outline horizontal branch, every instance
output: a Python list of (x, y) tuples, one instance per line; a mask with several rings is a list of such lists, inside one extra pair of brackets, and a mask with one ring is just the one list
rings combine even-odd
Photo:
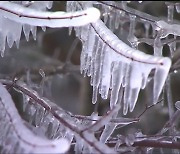
[[(147, 147), (160, 148), (175, 149), (180, 149), (180, 142), (168, 141), (157, 140), (149, 139), (142, 139), (144, 140), (134, 141), (135, 142), (131, 145), (134, 147)], [(112, 140), (114, 141), (109, 140), (107, 144), (108, 145), (111, 147), (114, 147), (118, 141), (118, 139), (116, 140)], [(128, 146), (125, 143), (121, 145), (120, 148), (124, 146)], [(134, 139), (136, 140), (138, 138)]]
[(150, 140), (143, 140), (141, 141), (135, 141), (133, 145), (131, 145), (135, 147), (137, 146), (144, 147), (148, 147), (163, 148), (176, 149), (180, 149), (180, 142), (176, 142), (164, 141)]
[(94, 22), (98, 20), (100, 16), (100, 12), (98, 9), (94, 8), (89, 8), (85, 10), (74, 12), (68, 12), (68, 13), (60, 11), (55, 12), (41, 11), (25, 7), (22, 6), (11, 2), (0, 2), (0, 11), (1, 15), (13, 21), (24, 24), (28, 24), (34, 26), (45, 26), (54, 28), (57, 27), (66, 27), (77, 26), (81, 26)]
[(15, 83), (9, 80), (0, 80), (0, 81), (3, 85), (10, 86), (11, 86), (16, 89), (20, 91), (24, 94), (29, 96), (32, 99), (38, 104), (45, 108), (48, 112), (49, 112), (62, 124), (69, 130), (73, 132), (74, 135), (80, 137), (85, 143), (91, 147), (93, 147), (96, 151), (100, 153), (104, 153), (103, 150), (104, 148), (107, 152), (111, 153), (112, 151), (113, 150), (102, 143), (97, 140), (94, 136), (94, 135), (89, 133), (89, 131), (83, 132), (80, 130), (78, 126), (75, 126), (59, 115), (57, 111), (58, 111), (59, 107), (54, 104), (52, 105), (50, 101), (47, 103), (45, 99), (39, 97), (37, 93), (33, 92), (33, 90), (27, 89), (29, 88), (24, 85), (20, 85), (22, 84)]

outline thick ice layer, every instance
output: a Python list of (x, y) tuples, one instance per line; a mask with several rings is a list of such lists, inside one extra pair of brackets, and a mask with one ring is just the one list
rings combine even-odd
[(74, 12), (73, 13), (71, 12), (68, 13), (60, 11), (56, 12), (53, 12), (41, 11), (25, 7), (24, 7), (20, 5), (9, 2), (0, 2), (0, 11), (1, 15), (18, 23), (27, 24), (35, 26), (39, 26), (56, 27), (63, 27), (80, 26), (85, 25), (89, 23), (94, 22), (98, 20), (100, 16), (100, 13), (98, 9), (94, 8), (89, 8), (86, 10)]
[[(128, 110), (133, 111), (139, 95), (140, 89), (144, 89), (146, 85), (149, 74), (155, 68), (153, 95), (153, 103), (156, 103), (161, 92), (170, 68), (171, 64), (171, 60), (168, 58), (160, 57), (156, 56), (148, 55), (138, 50), (132, 48), (123, 42), (106, 27), (104, 23), (100, 19), (96, 23), (90, 24), (89, 34), (89, 38), (95, 38), (94, 41), (90, 40), (82, 40), (83, 44), (83, 51), (81, 57), (81, 71), (84, 71), (85, 73), (90, 72), (87, 76), (91, 76), (91, 84), (93, 87), (93, 98), (92, 102), (95, 103), (97, 99), (97, 92), (99, 91), (103, 99), (108, 99), (109, 89), (112, 89), (111, 94), (110, 107), (112, 108), (118, 101), (118, 99), (123, 99), (118, 97), (119, 93), (121, 87), (124, 87), (123, 104), (123, 113), (127, 114)], [(104, 49), (100, 47), (104, 45)], [(83, 35), (81, 30), (81, 36)]]
[(32, 34), (35, 41), (36, 39), (36, 35), (37, 27), (35, 26), (42, 26), (44, 31), (46, 26), (47, 27), (61, 27), (80, 26), (85, 25), (89, 23), (94, 22), (99, 19), (100, 15), (100, 13), (98, 9), (92, 7), (82, 11), (73, 12), (69, 12), (69, 13), (59, 11), (57, 12), (50, 12), (46, 11), (46, 8), (50, 9), (52, 6), (52, 2), (26, 2), (23, 3), (19, 2), (13, 2), (4, 1), (0, 2), (0, 34), (1, 32), (0, 41), (0, 48), (1, 56), (4, 56), (5, 45), (6, 43), (6, 39), (7, 37), (7, 42), (9, 47), (12, 48), (14, 41), (19, 48), (19, 44), (21, 35), (22, 28), (25, 35), (27, 42), (29, 39), (29, 35), (31, 31)]
[[(124, 99), (124, 114), (126, 114), (129, 108), (132, 113), (134, 108), (137, 101), (140, 89), (144, 89), (147, 81), (148, 76), (152, 69), (155, 69), (154, 88), (154, 103), (156, 103), (162, 89), (170, 67), (171, 63), (170, 59), (168, 58), (150, 56), (143, 53), (138, 50), (133, 49), (128, 46), (122, 42), (115, 36), (106, 29), (104, 31), (101, 29), (104, 25), (103, 26), (100, 20), (97, 24), (93, 24), (92, 26), (95, 30), (94, 32), (92, 31), (91, 35), (98, 35), (93, 33), (95, 32), (102, 37), (99, 37), (99, 42), (103, 37), (105, 44), (106, 48), (104, 50), (104, 59), (101, 68), (100, 78), (100, 82), (93, 84), (94, 93), (93, 98), (96, 98), (98, 86), (102, 98), (107, 99), (110, 86), (110, 82), (112, 77), (112, 87), (111, 98), (110, 103), (111, 101), (111, 108), (115, 103), (116, 105), (119, 90), (121, 86), (125, 87)], [(103, 50), (98, 50), (99, 54), (90, 54), (88, 49), (88, 55), (92, 58), (96, 59), (96, 67), (98, 64), (98, 69), (100, 64), (100, 59), (99, 61), (99, 65), (97, 60), (101, 58), (95, 57), (101, 54)], [(115, 63), (113, 70), (111, 70), (111, 66), (113, 62), (120, 62), (121, 64), (120, 66)], [(93, 73), (97, 74), (100, 70), (95, 68)], [(119, 72), (117, 77), (117, 70), (123, 70)], [(106, 30), (108, 35), (104, 36)], [(93, 103), (95, 103), (96, 99), (93, 99)], [(90, 55), (95, 55), (93, 56)]]

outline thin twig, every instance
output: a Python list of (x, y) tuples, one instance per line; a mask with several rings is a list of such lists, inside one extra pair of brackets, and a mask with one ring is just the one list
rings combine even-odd
[(140, 119), (141, 116), (148, 110), (158, 104), (164, 100), (165, 99), (162, 99), (159, 101), (155, 104), (154, 104), (147, 106), (147, 103), (144, 110), (137, 118)]

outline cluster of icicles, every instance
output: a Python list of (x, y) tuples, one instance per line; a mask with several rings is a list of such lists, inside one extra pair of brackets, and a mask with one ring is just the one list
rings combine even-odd
[[(26, 103), (26, 107), (25, 109), (26, 113), (28, 111), (27, 116), (29, 113), (29, 115), (35, 124), (37, 128), (41, 129), (40, 133), (42, 134), (43, 130), (42, 128), (47, 129), (47, 133), (46, 133), (49, 138), (52, 139), (52, 134), (55, 134), (54, 138), (57, 137), (60, 137), (53, 140), (50, 140), (44, 137), (39, 137), (27, 128), (19, 115), (14, 103), (10, 95), (6, 89), (1, 83), (0, 85), (0, 111), (1, 109), (0, 116), (1, 121), (0, 130), (1, 133), (0, 136), (1, 153), (59, 153), (57, 152), (62, 153), (66, 152), (69, 148), (70, 144), (68, 140), (68, 139), (71, 140), (73, 136), (70, 137), (71, 139), (65, 137), (61, 137), (62, 130), (60, 130), (64, 127), (59, 124), (58, 126), (58, 124), (52, 116), (45, 114), (42, 111), (42, 107), (39, 106), (39, 107), (35, 109), (35, 106), (31, 104), (27, 105)], [(54, 126), (54, 122), (59, 129), (56, 132)], [(36, 116), (31, 116), (31, 113), (32, 114)], [(37, 127), (37, 126), (41, 126), (42, 127)], [(54, 130), (55, 132), (51, 132)]]
[[(123, 114), (127, 114), (128, 108), (132, 112), (134, 108), (137, 101), (140, 90), (145, 88), (150, 72), (155, 69), (154, 77), (153, 96), (153, 104), (157, 103), (159, 97), (163, 87), (169, 71), (171, 64), (171, 60), (166, 57), (158, 57), (146, 54), (138, 50), (132, 48), (123, 42), (114, 34), (109, 30), (101, 20), (96, 21), (98, 22), (81, 27), (75, 28), (76, 36), (80, 38), (83, 44), (81, 56), (81, 73), (84, 73), (85, 76), (91, 76), (91, 84), (93, 87), (93, 95), (92, 102), (96, 104), (98, 91), (103, 99), (107, 99), (108, 97), (109, 89), (111, 89), (110, 107), (112, 108), (118, 101), (123, 102)], [(69, 11), (75, 11), (80, 8), (82, 4), (68, 2), (71, 3), (67, 5)]]
[[(26, 120), (24, 122), (21, 118), (10, 95), (6, 88), (8, 88), (12, 88), (12, 81), (6, 80), (1, 80), (0, 89), (0, 107), (1, 111), (0, 116), (1, 121), (0, 130), (1, 131), (0, 138), (0, 145), (2, 146), (0, 149), (1, 153), (64, 153), (68, 151), (73, 141), (74, 143), (74, 151), (77, 153), (115, 153), (114, 149), (108, 147), (108, 146), (96, 139), (94, 133), (108, 123), (111, 119), (114, 114), (119, 110), (119, 106), (115, 106), (113, 110), (112, 110), (103, 117), (92, 114), (89, 118), (95, 118), (99, 120), (95, 123), (86, 119), (79, 119), (75, 117), (70, 113), (62, 109), (52, 102), (44, 98), (40, 98), (38, 94), (33, 90), (28, 88), (27, 85), (20, 81), (17, 81), (13, 88), (16, 91), (22, 93), (23, 97), (22, 107), (23, 111), (22, 117)], [(116, 124), (127, 125), (138, 121), (136, 119), (122, 118), (114, 119)], [(5, 89), (3, 85), (7, 85)]]
[(95, 22), (100, 17), (100, 13), (98, 9), (94, 8), (89, 8), (85, 10), (71, 13), (71, 12), (68, 13), (61, 11), (54, 12), (46, 11), (47, 7), (49, 10), (52, 6), (53, 2), (51, 1), (42, 2), (38, 1), (36, 2), (32, 1), (14, 2), (2, 1), (4, 2), (0, 2), (0, 50), (2, 58), (4, 55), (6, 40), (7, 38), (7, 43), (10, 48), (13, 46), (14, 42), (16, 43), (17, 47), (19, 47), (19, 44), (21, 35), (21, 31), (23, 30), (27, 41), (29, 40), (29, 35), (31, 31), (34, 39), (35, 40), (36, 40), (36, 36), (37, 26), (41, 27), (43, 31), (45, 31), (47, 26), (48, 27), (55, 28), (78, 26), (82, 26), (91, 22)]
[[(39, 2), (32, 3), (32, 5), (29, 1), (26, 1), (22, 2), (1, 2), (0, 5), (0, 47), (1, 55), (3, 58), (5, 49), (6, 42), (6, 40), (8, 45), (11, 49), (15, 41), (17, 47), (19, 47), (19, 44), (21, 35), (21, 31), (23, 30), (27, 41), (29, 40), (30, 31), (32, 34), (34, 39), (36, 39), (36, 34), (37, 28), (36, 26), (32, 26), (27, 24), (23, 24), (12, 20), (8, 18), (7, 19), (6, 12), (2, 9), (4, 9), (4, 6), (9, 5), (9, 9), (10, 8), (14, 10), (18, 10), (18, 8), (16, 8), (16, 5), (26, 5), (24, 6), (28, 5), (30, 7), (28, 8), (33, 8), (39, 10), (46, 10), (46, 8), (50, 9), (52, 6), (52, 2), (48, 1), (43, 3)], [(42, 27), (43, 30), (45, 30), (45, 27)], [(14, 3), (14, 6), (12, 5), (13, 6), (10, 5)], [(19, 4), (20, 3), (22, 4)]]

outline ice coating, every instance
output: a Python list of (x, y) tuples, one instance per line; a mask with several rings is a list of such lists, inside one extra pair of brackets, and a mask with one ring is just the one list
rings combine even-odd
[[(2, 84), (0, 84), (0, 108), (3, 108), (3, 112), (4, 111), (7, 113), (5, 115), (6, 117), (0, 117), (5, 119), (6, 130), (7, 129), (9, 129), (9, 132), (11, 136), (11, 138), (10, 142), (12, 142), (16, 141), (18, 144), (18, 149), (20, 149), (24, 150), (25, 153), (32, 153), (30, 152), (39, 153), (63, 153), (68, 151), (70, 144), (68, 140), (64, 138), (61, 138), (57, 140), (49, 140), (35, 136), (24, 124), (20, 116), (19, 115), (17, 110), (8, 91), (4, 88)], [(16, 152), (18, 151), (14, 151), (12, 152)], [(2, 114), (0, 115), (1, 116), (2, 116)]]
[(24, 7), (20, 5), (8, 2), (0, 2), (0, 11), (1, 15), (5, 17), (18, 23), (27, 24), (35, 26), (41, 26), (54, 27), (52, 28), (59, 27), (65, 27), (78, 26), (82, 26), (92, 22), (94, 22), (98, 20), (100, 16), (100, 13), (98, 9), (94, 8), (89, 8), (85, 10), (81, 11), (73, 12), (68, 12), (68, 13), (60, 11), (56, 12), (52, 12), (42, 11)]
[[(0, 40), (0, 49), (1, 55), (3, 58), (5, 49), (6, 39), (7, 37), (7, 43), (10, 48), (12, 47), (14, 42), (15, 42), (17, 47), (19, 47), (19, 45), (21, 34), (22, 29), (28, 42), (30, 33), (31, 32), (35, 41), (36, 39), (36, 35), (37, 27), (35, 26), (41, 26), (44, 31), (46, 27), (51, 27), (53, 28), (58, 27), (58, 28), (62, 27), (83, 26), (89, 23), (92, 23), (98, 20), (100, 16), (100, 13), (98, 9), (92, 7), (85, 10), (73, 12), (68, 12), (68, 13), (60, 11), (54, 12), (50, 12), (46, 11), (46, 8), (50, 9), (52, 6), (52, 2), (48, 2), (48, 1), (43, 3), (39, 2), (24, 2), (21, 6), (21, 2), (16, 2), (1, 1), (0, 4), (0, 35), (1, 33)], [(28, 5), (29, 7), (25, 6)]]
[(133, 111), (137, 101), (140, 90), (145, 88), (149, 74), (155, 68), (154, 83), (154, 90), (153, 103), (156, 103), (161, 92), (170, 68), (171, 64), (171, 60), (168, 58), (160, 57), (156, 56), (148, 55), (138, 50), (132, 48), (127, 45), (118, 38), (105, 26), (101, 20), (98, 20), (98, 22), (91, 24), (91, 28), (89, 30), (90, 39), (94, 34), (96, 37), (93, 46), (95, 46), (93, 50), (87, 50), (92, 48), (92, 46), (88, 46), (89, 44), (84, 39), (83, 49), (84, 49), (81, 55), (81, 69), (86, 76), (87, 72), (92, 72), (87, 76), (91, 76), (91, 84), (93, 87), (93, 103), (95, 103), (97, 99), (97, 92), (99, 91), (103, 99), (107, 99), (109, 95), (109, 89), (111, 89), (111, 97), (110, 104), (111, 108), (118, 102), (119, 96), (120, 87), (124, 87), (123, 104), (123, 113), (127, 114), (128, 110)]

